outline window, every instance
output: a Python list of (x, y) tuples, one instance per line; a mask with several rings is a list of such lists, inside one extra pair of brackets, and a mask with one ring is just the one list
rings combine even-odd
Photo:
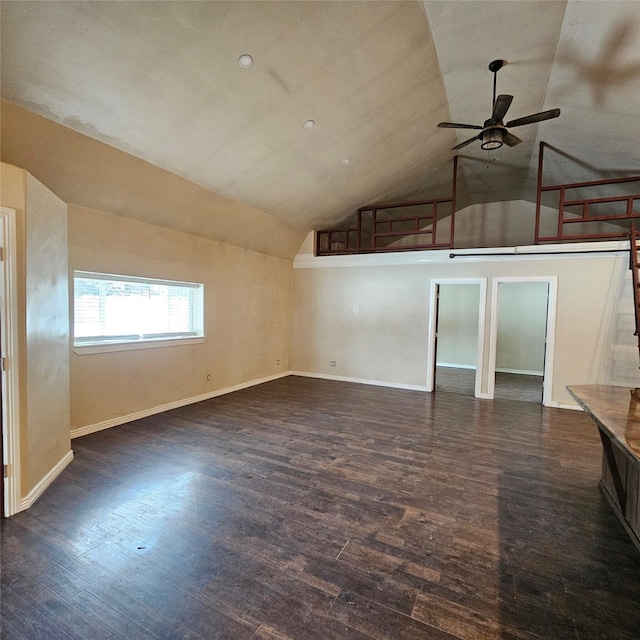
[(123, 349), (143, 347), (147, 342), (151, 346), (159, 346), (160, 341), (181, 341), (197, 339), (201, 341), (204, 337), (203, 326), (203, 285), (199, 283), (180, 282), (76, 271), (74, 275), (74, 348), (98, 347), (101, 352), (106, 347), (120, 345)]

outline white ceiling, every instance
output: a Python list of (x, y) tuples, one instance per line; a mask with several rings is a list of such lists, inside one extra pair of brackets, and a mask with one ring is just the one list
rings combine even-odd
[[(481, 125), (491, 112), (492, 75), (486, 67), (492, 59), (504, 59), (507, 63), (498, 75), (498, 93), (513, 94), (514, 98), (507, 120), (559, 106), (563, 112), (558, 119), (513, 130), (524, 142), (518, 146), (485, 153), (476, 142), (460, 151), (459, 207), (478, 202), (534, 198), (538, 143), (542, 139), (561, 152), (549, 154), (544, 180), (558, 182), (640, 172), (640, 1), (594, 1), (254, 2), (15, 2), (3, 0), (0, 6), (2, 25), (2, 96), (27, 109), (275, 217), (302, 231), (337, 223), (365, 204), (443, 195), (450, 191), (451, 147), (474, 133), (436, 128), (444, 119)], [(237, 59), (247, 52), (254, 57), (253, 67), (241, 70)], [(312, 118), (317, 126), (307, 131), (301, 125)]]

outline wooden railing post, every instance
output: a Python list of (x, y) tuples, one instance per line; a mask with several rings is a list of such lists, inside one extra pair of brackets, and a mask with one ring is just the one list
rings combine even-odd
[(545, 143), (541, 141), (539, 145), (538, 170), (537, 181), (535, 225), (534, 236), (534, 244), (538, 244), (540, 236), (540, 224), (541, 204), (542, 182), (544, 149)]
[[(455, 219), (456, 203), (457, 178), (458, 160), (458, 155), (455, 155), (453, 161), (453, 172), (452, 183), (451, 204), (450, 227), (450, 248), (454, 248)], [(434, 226), (434, 233), (435, 231), (435, 224)]]

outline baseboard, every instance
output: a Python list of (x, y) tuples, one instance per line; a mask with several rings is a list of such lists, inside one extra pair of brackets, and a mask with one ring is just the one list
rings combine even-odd
[[(384, 381), (299, 371), (289, 371), (249, 381), (198, 396), (187, 398), (157, 406), (144, 410), (71, 430), (71, 439), (83, 436), (167, 411), (224, 395), (291, 375), (379, 386), (426, 392), (428, 387), (421, 385), (413, 385)], [(548, 406), (555, 408), (582, 410), (580, 406), (555, 402), (551, 402)], [(475, 397), (484, 398), (489, 398), (485, 393)], [(29, 499), (25, 497), (23, 504)], [(40, 492), (32, 500), (36, 499)], [(67, 462), (60, 470), (66, 466)]]
[(475, 370), (477, 366), (472, 365), (453, 363), (441, 362), (437, 362), (435, 367), (444, 367), (451, 368), (464, 369)]
[[(541, 377), (543, 376), (543, 372), (539, 371), (521, 370), (517, 369), (501, 368), (496, 368), (495, 371), (502, 373), (508, 373), (522, 375), (538, 376)], [(477, 366), (471, 365), (454, 363), (438, 362), (436, 364), (437, 367), (443, 367), (460, 369), (471, 370), (475, 370)]]
[(386, 381), (373, 380), (325, 374), (297, 371), (290, 371), (291, 375), (314, 378), (348, 382), (362, 384), (395, 388), (418, 391), (427, 391), (427, 387), (422, 385), (411, 385)]
[(567, 404), (556, 401), (552, 401), (545, 405), (552, 408), (567, 409), (571, 410), (584, 411), (579, 405)]
[(26, 497), (21, 499), (19, 511), (25, 510), (31, 507), (40, 496), (50, 485), (73, 459), (73, 451), (70, 450), (37, 484), (29, 493)]
[(72, 439), (117, 426), (153, 415), (192, 404), (206, 400), (278, 379), (289, 375), (292, 373), (289, 371), (253, 380), (197, 396), (183, 399), (157, 406), (137, 412), (71, 430), (71, 437)]
[(542, 377), (544, 372), (540, 371), (535, 371), (514, 369), (504, 368), (496, 368), (495, 370), (496, 372), (522, 375), (537, 376)]

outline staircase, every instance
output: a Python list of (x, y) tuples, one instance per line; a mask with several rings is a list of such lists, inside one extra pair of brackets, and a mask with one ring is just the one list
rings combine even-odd
[(633, 293), (635, 316), (635, 334), (638, 339), (639, 359), (640, 357), (640, 268), (640, 260), (638, 254), (640, 249), (638, 242), (640, 235), (634, 221), (630, 226), (630, 267), (632, 271)]

